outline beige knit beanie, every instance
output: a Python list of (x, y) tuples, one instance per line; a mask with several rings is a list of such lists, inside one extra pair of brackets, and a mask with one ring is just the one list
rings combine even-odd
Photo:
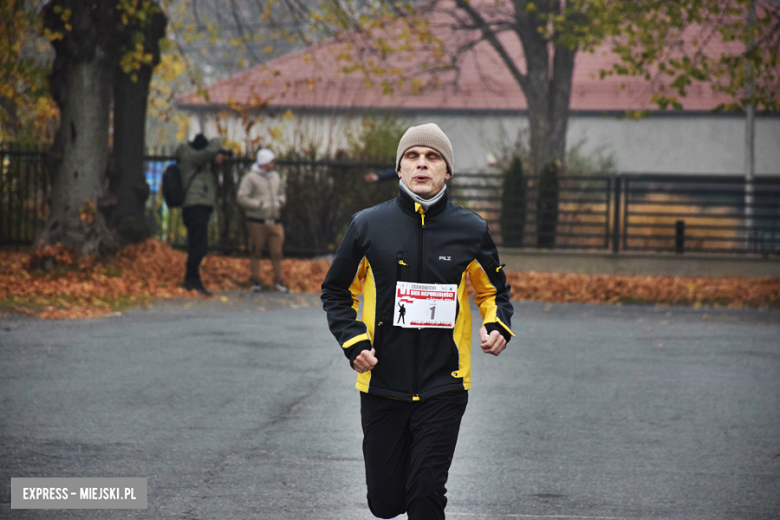
[(452, 175), (454, 168), (453, 154), (451, 142), (446, 135), (436, 123), (429, 123), (421, 125), (410, 127), (402, 137), (398, 145), (396, 163), (396, 171), (400, 170), (400, 162), (403, 155), (408, 149), (417, 146), (422, 146), (434, 149), (440, 153), (444, 158), (448, 168), (448, 172)]

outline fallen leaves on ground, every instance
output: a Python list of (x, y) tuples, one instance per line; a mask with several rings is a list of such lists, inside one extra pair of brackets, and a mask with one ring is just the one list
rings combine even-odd
[(658, 276), (627, 276), (529, 272), (525, 273), (507, 272), (507, 279), (511, 286), (513, 299), (555, 302), (588, 303), (638, 303), (668, 305), (688, 305), (699, 307), (704, 305), (737, 308), (741, 307), (760, 308), (780, 306), (780, 280), (768, 278), (762, 279)]
[[(130, 306), (149, 303), (156, 298), (204, 297), (179, 287), (184, 277), (186, 255), (159, 241), (149, 240), (140, 244), (126, 247), (118, 254), (102, 262), (91, 259), (75, 260), (55, 249), (47, 253), (58, 257), (61, 266), (48, 273), (36, 271), (30, 266), (35, 265), (27, 252), (0, 251), (0, 311), (24, 313), (41, 318), (88, 318), (101, 317)], [(698, 306), (759, 307), (780, 306), (780, 279), (751, 280), (738, 278), (689, 278), (666, 276), (620, 276), (507, 272), (507, 278), (512, 287), (512, 299), (556, 302), (677, 304)], [(208, 255), (201, 268), (204, 285), (214, 291), (249, 289), (249, 259)], [(283, 259), (284, 278), (293, 293), (318, 293), (330, 263), (326, 260)], [(269, 285), (273, 278), (270, 262), (264, 259), (261, 263), (261, 279)]]
[[(157, 298), (205, 297), (180, 287), (185, 273), (186, 254), (175, 250), (166, 243), (154, 240), (148, 240), (140, 244), (128, 246), (118, 254), (102, 262), (86, 259), (75, 265), (62, 265), (48, 274), (31, 269), (31, 256), (25, 252), (0, 251), (0, 310), (18, 312), (44, 318), (88, 318), (101, 317), (130, 306), (148, 303)], [(249, 288), (249, 258), (224, 257), (208, 255), (200, 268), (204, 286), (214, 291), (223, 291)], [(319, 293), (321, 283), (330, 264), (327, 260), (284, 259), (282, 265), (285, 278), (292, 292)], [(261, 263), (261, 279), (269, 285), (273, 278), (270, 262), (264, 259)], [(55, 249), (50, 255), (59, 255), (61, 261), (68, 258)]]

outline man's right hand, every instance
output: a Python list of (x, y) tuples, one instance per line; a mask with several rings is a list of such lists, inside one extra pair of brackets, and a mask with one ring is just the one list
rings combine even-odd
[(372, 370), (377, 364), (378, 360), (375, 356), (375, 349), (373, 348), (370, 350), (365, 350), (361, 351), (359, 355), (355, 359), (352, 364), (354, 370), (355, 370), (359, 373), (363, 373)]

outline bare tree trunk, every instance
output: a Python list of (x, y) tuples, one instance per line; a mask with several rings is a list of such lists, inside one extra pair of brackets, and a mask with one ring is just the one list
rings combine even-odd
[(106, 53), (99, 48), (95, 50), (92, 60), (72, 63), (56, 77), (61, 83), (54, 89), (60, 94), (55, 97), (61, 109), (61, 122), (51, 154), (51, 161), (53, 180), (51, 215), (37, 242), (43, 245), (63, 244), (83, 255), (104, 254), (114, 249), (114, 241), (102, 217), (96, 210), (98, 198), (103, 194), (102, 186), (107, 166), (109, 145), (108, 136), (111, 94), (110, 89), (111, 82)]
[(114, 0), (92, 3), (81, 0), (50, 0), (44, 7), (42, 14), (44, 27), (56, 36), (51, 40), (56, 52), (50, 79), (52, 95), (60, 108), (61, 120), (49, 158), (53, 181), (51, 215), (35, 246), (61, 244), (81, 255), (103, 255), (115, 251), (115, 240), (97, 207), (98, 200), (103, 194), (109, 154), (109, 134), (112, 81), (119, 47), (126, 36), (123, 22)]
[(560, 46), (555, 48), (555, 52), (553, 60), (552, 76), (549, 87), (549, 107), (549, 124), (548, 137), (544, 153), (544, 159), (548, 162), (552, 160), (564, 163), (566, 148), (566, 137), (568, 124), (573, 76), (574, 62), (577, 50)]
[(518, 34), (523, 46), (527, 69), (524, 81), (520, 85), (526, 96), (530, 133), (530, 170), (538, 175), (547, 160), (548, 141), (550, 134), (551, 125), (550, 116), (550, 87), (554, 82), (549, 69), (549, 54), (547, 41), (537, 33), (538, 27), (528, 21), (519, 24), (521, 28)]
[[(479, 31), (480, 37), (494, 48), (509, 72), (524, 92), (527, 104), (530, 133), (530, 159), (529, 170), (538, 177), (537, 216), (537, 246), (542, 247), (554, 247), (557, 231), (559, 192), (558, 174), (564, 171), (567, 133), (574, 64), (577, 47), (570, 48), (547, 35), (552, 26), (548, 15), (564, 15), (566, 2), (535, 2), (533, 11), (527, 8), (532, 4), (517, 0), (513, 4), (514, 12), (509, 15), (509, 9), (498, 9), (497, 1), (491, 11), (489, 3), (483, 4), (484, 12), (466, 0), (455, 0), (457, 7), (467, 14), (473, 23), (467, 28)], [(510, 26), (521, 42), (527, 72), (522, 72), (519, 66), (519, 56), (512, 56), (497, 36)]]
[[(527, 93), (528, 103), (528, 112), (530, 135), (530, 169), (534, 174), (538, 174), (546, 162), (548, 162), (548, 155), (550, 132), (550, 120), (548, 111), (546, 105), (546, 92), (536, 92), (530, 97)], [(537, 101), (537, 99), (544, 99), (545, 101)]]
[(145, 203), (150, 193), (149, 187), (145, 180), (143, 155), (145, 142), (144, 135), (147, 103), (151, 70), (145, 66), (135, 82), (120, 70), (117, 71), (114, 89), (114, 136), (112, 160), (112, 168), (109, 185), (110, 194), (101, 201), (101, 209), (107, 217), (109, 224), (125, 242), (135, 243), (144, 240), (149, 234), (144, 218)]
[[(466, 0), (455, 0), (456, 6), (469, 16), (473, 23), (473, 28), (479, 31), (480, 37), (493, 47), (509, 72), (524, 92), (527, 102), (530, 133), (530, 170), (538, 175), (549, 162), (563, 163), (565, 156), (569, 108), (574, 62), (577, 50), (555, 45), (544, 35), (545, 23), (544, 18), (527, 14), (524, 2), (515, 2), (513, 14), (505, 17), (506, 11), (499, 17), (494, 12), (492, 22), (496, 24), (496, 18), (501, 18), (503, 25), (511, 27), (521, 41), (527, 72), (522, 72), (518, 66), (518, 56), (512, 56), (497, 36), (496, 27), (480, 10)], [(536, 7), (541, 11), (562, 10), (563, 5), (537, 3)], [(552, 65), (550, 62), (552, 50)]]
[[(43, 8), (43, 25), (53, 36), (51, 40), (56, 52), (50, 80), (53, 97), (60, 107), (62, 121), (49, 158), (53, 179), (51, 216), (36, 245), (51, 245), (60, 243), (82, 255), (103, 255), (115, 251), (118, 243), (104, 217), (108, 214), (110, 224), (120, 230), (131, 229), (123, 238), (133, 241), (145, 237), (143, 210), (148, 191), (143, 174), (144, 127), (149, 85), (153, 65), (159, 62), (159, 40), (164, 34), (166, 19), (158, 4), (144, 4), (142, 12), (135, 18), (129, 17), (116, 0), (85, 2), (81, 0), (50, 0)], [(135, 78), (128, 77), (119, 67), (119, 56), (133, 46), (137, 32), (143, 30), (145, 51), (153, 53), (153, 63), (143, 65)], [(115, 136), (115, 159), (109, 165), (109, 136), (112, 93), (116, 97)], [(125, 221), (140, 225), (123, 227)]]
[(149, 22), (144, 28), (145, 40), (143, 49), (153, 55), (152, 63), (141, 67), (134, 76), (126, 74), (120, 67), (116, 68), (114, 79), (114, 135), (112, 161), (108, 195), (102, 199), (101, 210), (106, 215), (109, 224), (123, 242), (136, 243), (145, 239), (150, 233), (145, 218), (145, 204), (150, 192), (144, 173), (144, 160), (146, 111), (148, 103), (149, 89), (153, 68), (160, 60), (159, 40), (164, 36), (167, 20), (161, 9), (157, 9)]
[(557, 162), (563, 164), (565, 157), (567, 132), (574, 63), (577, 50), (564, 47), (553, 47), (552, 69), (549, 65), (549, 53), (547, 43), (534, 35), (523, 38), (528, 69), (525, 85), (521, 85), (527, 98), (531, 141), (530, 145), (531, 151), (532, 171), (538, 175), (549, 162)]

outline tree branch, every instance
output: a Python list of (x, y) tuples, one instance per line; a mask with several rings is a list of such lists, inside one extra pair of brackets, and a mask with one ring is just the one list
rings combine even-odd
[(514, 78), (524, 89), (527, 85), (527, 77), (519, 71), (515, 63), (497, 37), (495, 33), (490, 30), (488, 24), (480, 14), (465, 0), (456, 0), (456, 6), (468, 14), (482, 33), (483, 36), (496, 51)]
[[(244, 33), (243, 25), (241, 19), (235, 0), (230, 0), (231, 8), (233, 17), (236, 23), (239, 36), (243, 37)], [(258, 64), (262, 62), (254, 52), (249, 44), (245, 44), (247, 51), (254, 61)]]

